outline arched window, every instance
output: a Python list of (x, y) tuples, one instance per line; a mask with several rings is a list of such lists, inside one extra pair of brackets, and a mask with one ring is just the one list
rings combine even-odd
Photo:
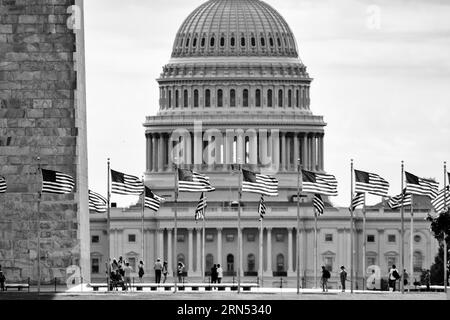
[(215, 37), (212, 37), (210, 40), (210, 46), (213, 47), (214, 47), (215, 43)]
[(210, 271), (213, 266), (214, 262), (214, 258), (212, 254), (207, 254), (205, 259), (206, 267), (205, 265), (206, 271), (206, 272), (210, 272)]
[(296, 91), (296, 107), (299, 108), (300, 108), (300, 96), (298, 88)]
[(261, 107), (261, 90), (259, 89), (257, 89), (255, 93), (255, 97), (256, 107)]
[(243, 92), (243, 107), (248, 107), (249, 105), (249, 91), (246, 89), (244, 89)]
[(169, 90), (168, 97), (168, 108), (172, 108), (172, 92), (173, 91)]
[(252, 47), (255, 47), (256, 45), (256, 41), (255, 37), (252, 37), (251, 39), (251, 43)]
[(201, 47), (204, 48), (206, 43), (206, 39), (203, 37), (201, 41)]
[(180, 261), (181, 262), (185, 265), (186, 265), (185, 261), (185, 257), (184, 255), (180, 253), (180, 254), (177, 255), (177, 265)]
[(205, 107), (210, 107), (211, 105), (211, 91), (208, 89), (206, 89), (205, 94)]
[(277, 257), (277, 272), (281, 272), (285, 271), (285, 262), (284, 255), (282, 254), (278, 254)]
[(188, 108), (188, 90), (184, 90), (184, 102), (183, 100), (184, 104), (184, 108)]
[(292, 107), (292, 90), (288, 90), (288, 107)]
[(241, 46), (244, 47), (245, 47), (246, 43), (246, 41), (245, 37), (241, 37)]
[(264, 47), (265, 47), (265, 38), (261, 37), (261, 46)]
[(179, 92), (177, 89), (175, 92), (175, 108), (178, 108), (179, 106)]
[(190, 42), (190, 38), (187, 38), (186, 43), (186, 45), (184, 46), (189, 47)]
[(219, 107), (223, 107), (223, 90), (221, 89), (220, 88), (217, 92), (217, 106)]
[(247, 258), (247, 271), (250, 272), (254, 272), (255, 270), (255, 260), (256, 262), (255, 255), (253, 254), (249, 254)]
[(235, 89), (231, 89), (230, 92), (230, 106), (232, 107), (236, 107), (236, 93)]
[(415, 251), (413, 257), (413, 268), (414, 272), (421, 272), (423, 269), (423, 256), (421, 252), (419, 251)]
[(273, 107), (273, 92), (270, 88), (267, 92), (267, 106), (269, 107)]
[(282, 46), (281, 39), (279, 38), (277, 38), (277, 42), (279, 47), (281, 47)]
[(194, 108), (198, 108), (199, 106), (199, 92), (198, 90), (194, 90)]
[(234, 256), (232, 254), (228, 254), (230, 255), (227, 255), (227, 271), (230, 272), (234, 272)]
[(230, 41), (230, 43), (231, 47), (235, 47), (235, 37), (232, 37)]
[(283, 99), (284, 101), (283, 97), (284, 99), (283, 94), (283, 90), (280, 89), (278, 92), (278, 105), (279, 107), (283, 107)]
[(197, 38), (194, 38), (193, 43), (193, 47), (196, 48), (197, 46)]
[(270, 47), (273, 47), (274, 45), (274, 41), (272, 37), (270, 37), (269, 40)]
[(221, 37), (220, 42), (220, 47), (224, 47), (225, 45), (225, 38), (223, 37)]

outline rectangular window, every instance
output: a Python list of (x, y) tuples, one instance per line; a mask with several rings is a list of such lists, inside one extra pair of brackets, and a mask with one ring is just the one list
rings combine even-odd
[(376, 258), (374, 257), (368, 257), (367, 260), (367, 266), (377, 265), (376, 264)]
[(247, 237), (248, 242), (253, 242), (255, 241), (256, 235), (253, 233), (249, 233), (247, 236)]
[(394, 235), (388, 235), (388, 242), (391, 243), (395, 243), (396, 241), (396, 236)]
[(374, 243), (375, 241), (375, 235), (367, 235), (367, 242), (370, 243)]
[(185, 235), (183, 234), (177, 234), (177, 242), (185, 242)]
[(129, 234), (128, 237), (128, 242), (133, 243), (137, 242), (136, 241), (136, 235), (134, 234)]
[(99, 243), (99, 236), (97, 235), (93, 235), (92, 238), (92, 243)]
[(229, 242), (234, 242), (235, 236), (234, 234), (226, 234), (226, 241)]
[(100, 263), (99, 258), (92, 258), (91, 261), (91, 273), (94, 274), (98, 274), (99, 272), (99, 267)]
[(205, 237), (206, 242), (213, 242), (214, 240), (214, 235), (209, 233), (210, 234), (206, 234)]
[(275, 235), (276, 241), (277, 242), (284, 242), (284, 234), (279, 233)]
[(325, 234), (325, 242), (333, 242), (333, 234)]
[(333, 262), (333, 257), (325, 257), (325, 266), (328, 271), (332, 272)]

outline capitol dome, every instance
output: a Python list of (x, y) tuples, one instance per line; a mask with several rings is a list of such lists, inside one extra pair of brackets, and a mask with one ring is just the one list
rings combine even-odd
[(279, 13), (269, 5), (262, 1), (256, 0), (210, 0), (199, 7), (190, 14), (182, 25), (177, 34), (173, 49), (172, 57), (219, 56), (277, 56), (298, 57), (295, 39), (287, 23)]

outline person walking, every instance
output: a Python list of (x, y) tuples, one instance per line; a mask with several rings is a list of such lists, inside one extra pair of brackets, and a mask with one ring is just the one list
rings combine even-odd
[(392, 292), (395, 292), (396, 286), (396, 282), (400, 277), (400, 276), (397, 269), (395, 264), (393, 264), (389, 271), (388, 282), (389, 287), (391, 291), (391, 287), (392, 288)]
[(217, 266), (217, 281), (219, 284), (222, 283), (223, 273), (223, 269), (219, 263)]
[(211, 269), (211, 283), (216, 283), (217, 281), (217, 266), (218, 265), (214, 264)]
[(178, 283), (184, 283), (183, 278), (184, 267), (185, 267), (183, 263), (181, 262), (179, 262), (177, 268)]
[(118, 271), (119, 267), (119, 265), (116, 259), (114, 258), (113, 257), (113, 261), (111, 265), (111, 271), (115, 271), (114, 272)]
[(144, 270), (144, 264), (142, 260), (139, 262), (138, 269), (138, 273), (139, 279), (142, 284), (143, 281), (143, 277), (145, 273)]
[(322, 286), (323, 292), (328, 292), (328, 280), (331, 276), (330, 272), (324, 267), (326, 266), (322, 266)]
[(124, 276), (124, 280), (127, 290), (130, 289), (130, 291), (132, 290), (131, 281), (131, 275), (132, 269), (128, 262), (126, 262), (124, 267), (123, 268)]
[(162, 273), (164, 278), (163, 279), (163, 283), (165, 283), (167, 279), (168, 271), (168, 262), (166, 261), (165, 260), (163, 264)]
[(154, 265), (155, 277), (155, 283), (159, 284), (161, 281), (161, 275), (162, 269), (163, 267), (161, 263), (161, 260), (162, 259), (158, 258)]
[(407, 271), (406, 270), (405, 268), (403, 271), (403, 278), (404, 288), (408, 288), (408, 289), (409, 292), (409, 287), (408, 287), (409, 283), (409, 275)]
[(5, 286), (6, 278), (3, 272), (3, 271), (0, 270), (0, 289), (1, 291), (5, 291)]
[(341, 266), (340, 277), (341, 284), (342, 290), (342, 292), (345, 292), (346, 287), (345, 284), (346, 286), (347, 276), (347, 271), (346, 271), (344, 266)]
[(425, 275), (425, 279), (424, 279), (425, 281), (426, 287), (427, 289), (425, 290), (430, 291), (431, 279), (431, 274), (429, 269), (427, 269)]

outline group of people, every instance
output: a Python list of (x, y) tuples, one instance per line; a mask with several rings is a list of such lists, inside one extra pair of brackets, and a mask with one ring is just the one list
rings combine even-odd
[(211, 269), (211, 283), (219, 283), (219, 285), (222, 281), (223, 275), (223, 270), (220, 264), (214, 264), (212, 268)]
[[(161, 282), (161, 276), (163, 276), (162, 283), (165, 283), (167, 279), (168, 273), (168, 263), (169, 262), (165, 261), (162, 263), (160, 258), (158, 258), (154, 265), (155, 277), (155, 283), (160, 284)], [(185, 265), (181, 262), (179, 262), (177, 266), (177, 273), (178, 281), (179, 283), (183, 282), (183, 277)]]
[[(133, 270), (128, 261), (126, 261), (120, 256), (118, 260), (115, 257), (110, 264), (108, 271), (109, 271), (110, 283), (110, 291), (120, 286), (124, 290), (128, 290), (131, 286), (131, 274)], [(144, 270), (144, 265), (143, 261), (140, 261), (138, 267), (138, 272), (139, 278), (141, 282), (145, 273)]]

